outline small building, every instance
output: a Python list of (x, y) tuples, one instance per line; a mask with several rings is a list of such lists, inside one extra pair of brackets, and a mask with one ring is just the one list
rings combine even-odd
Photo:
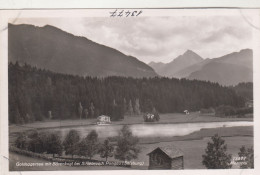
[(189, 111), (188, 110), (184, 110), (184, 112), (187, 116), (189, 113)]
[(143, 116), (144, 122), (156, 122), (157, 120), (157, 123), (160, 119), (160, 117), (158, 113), (159, 112), (155, 112), (153, 113), (145, 113)]
[(246, 107), (251, 108), (253, 107), (253, 100), (250, 100), (246, 102), (245, 105)]
[(146, 113), (146, 115), (145, 113), (143, 117), (145, 122), (153, 122), (155, 118), (154, 114), (148, 113)]
[(111, 117), (104, 115), (100, 115), (102, 116), (97, 117), (97, 125), (107, 125), (111, 123), (110, 118)]
[(173, 146), (168, 146), (164, 147), (158, 147), (151, 152), (147, 154), (149, 157), (149, 165), (148, 169), (184, 169), (184, 156), (183, 152), (179, 149)]

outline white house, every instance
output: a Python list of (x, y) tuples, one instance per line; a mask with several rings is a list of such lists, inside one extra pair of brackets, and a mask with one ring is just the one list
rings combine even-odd
[(111, 117), (104, 115), (100, 115), (102, 116), (97, 117), (97, 125), (107, 125), (111, 123), (110, 118)]
[(245, 105), (246, 107), (251, 108), (255, 105), (253, 105), (253, 100), (250, 100), (246, 102)]
[(189, 111), (188, 110), (184, 110), (184, 112), (187, 116), (189, 113)]

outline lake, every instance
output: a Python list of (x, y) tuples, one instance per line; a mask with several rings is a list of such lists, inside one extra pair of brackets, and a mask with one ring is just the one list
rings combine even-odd
[[(253, 126), (253, 122), (245, 121), (235, 121), (233, 122), (209, 122), (193, 123), (189, 123), (167, 124), (156, 124), (152, 123), (138, 124), (129, 125), (130, 130), (132, 131), (133, 135), (140, 137), (164, 137), (183, 136), (192, 133), (201, 129), (208, 128), (230, 127), (239, 126)], [(68, 127), (52, 129), (50, 130), (55, 131), (60, 131), (61, 133), (62, 138), (64, 138), (67, 133), (72, 129), (78, 130), (80, 134), (83, 138), (84, 137), (92, 130), (96, 130), (97, 133), (100, 138), (104, 138), (116, 136), (118, 135), (118, 131), (124, 126), (122, 125), (88, 125), (86, 126), (72, 127)]]

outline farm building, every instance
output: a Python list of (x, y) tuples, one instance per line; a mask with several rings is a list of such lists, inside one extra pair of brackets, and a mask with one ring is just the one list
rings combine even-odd
[(189, 113), (189, 111), (188, 110), (184, 110), (184, 112), (187, 116)]
[(250, 108), (251, 106), (251, 109), (254, 105), (253, 104), (253, 100), (250, 100), (246, 102), (245, 105), (245, 106)]
[(151, 113), (147, 113), (143, 115), (144, 121), (146, 122), (150, 122), (159, 121), (160, 118), (158, 113), (153, 114)]
[(151, 152), (146, 155), (149, 155), (149, 165), (148, 169), (184, 169), (184, 157), (183, 152), (179, 149), (173, 146), (168, 146), (164, 147), (158, 147)]
[(102, 115), (98, 117), (97, 118), (97, 124), (100, 125), (106, 125), (111, 123), (110, 118), (109, 116)]

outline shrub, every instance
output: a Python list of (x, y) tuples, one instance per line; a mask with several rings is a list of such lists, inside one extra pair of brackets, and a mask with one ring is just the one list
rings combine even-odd
[(65, 154), (68, 155), (68, 154), (72, 155), (72, 159), (73, 157), (73, 155), (77, 154), (79, 150), (78, 148), (79, 144), (78, 146), (80, 140), (80, 136), (78, 132), (79, 131), (74, 130), (70, 130), (68, 134), (66, 136), (63, 142), (64, 150), (65, 150)]
[(46, 144), (45, 142), (46, 148), (46, 150), (48, 154), (53, 154), (53, 158), (55, 153), (56, 154), (61, 155), (62, 151), (62, 142), (60, 138), (60, 135), (57, 133), (51, 133), (47, 135)]
[(108, 157), (112, 157), (113, 155), (113, 151), (114, 149), (113, 144), (112, 146), (107, 138), (101, 146), (99, 150), (98, 151), (100, 155), (101, 158), (106, 158), (106, 162)]
[(234, 107), (230, 106), (225, 106), (223, 105), (216, 108), (216, 116), (229, 116), (237, 114), (236, 113), (236, 111)]
[(225, 140), (224, 140), (219, 136), (217, 134), (212, 137), (211, 136), (212, 142), (208, 142), (207, 149), (206, 147), (205, 153), (207, 154), (202, 155), (203, 159), (202, 163), (209, 169), (228, 169), (232, 167), (231, 162), (231, 154), (227, 154), (227, 145), (225, 144)]
[(240, 148), (240, 152), (238, 153), (239, 157), (245, 157), (245, 160), (246, 164), (243, 164), (239, 167), (242, 169), (254, 168), (254, 151), (253, 147), (246, 149), (245, 146), (243, 146)]
[(225, 106), (223, 105), (216, 108), (216, 116), (221, 116), (219, 117), (226, 116), (235, 116), (239, 118), (244, 117), (245, 117), (246, 114), (252, 114), (253, 112), (253, 108), (251, 107), (235, 108), (231, 106)]
[(123, 161), (135, 159), (137, 158), (140, 151), (139, 147), (137, 145), (139, 141), (139, 139), (133, 135), (131, 131), (127, 125), (124, 125), (122, 129), (119, 131), (119, 135), (117, 139), (117, 146), (115, 152), (115, 158)]
[(50, 134), (46, 132), (43, 132), (33, 131), (29, 134), (28, 139), (28, 148), (26, 148), (30, 151), (38, 153), (42, 153), (48, 150), (46, 150), (47, 136)]
[(160, 120), (160, 116), (159, 116), (158, 112), (154, 112), (156, 113), (147, 113), (143, 115), (144, 121), (147, 122), (152, 122), (159, 121)]
[(97, 152), (99, 148), (98, 145), (98, 135), (96, 131), (94, 130), (92, 130), (79, 144), (79, 155), (85, 156), (90, 158), (91, 159)]
[(15, 141), (15, 146), (18, 148), (22, 149), (26, 149), (27, 147), (27, 139), (24, 133), (20, 133), (16, 140)]
[(215, 112), (214, 108), (210, 107), (212, 108), (209, 108), (205, 109), (207, 108), (202, 108), (200, 111), (201, 114), (210, 114), (215, 113)]
[(236, 114), (239, 115), (252, 114), (253, 112), (253, 108), (251, 107), (247, 108), (240, 108), (236, 110)]

